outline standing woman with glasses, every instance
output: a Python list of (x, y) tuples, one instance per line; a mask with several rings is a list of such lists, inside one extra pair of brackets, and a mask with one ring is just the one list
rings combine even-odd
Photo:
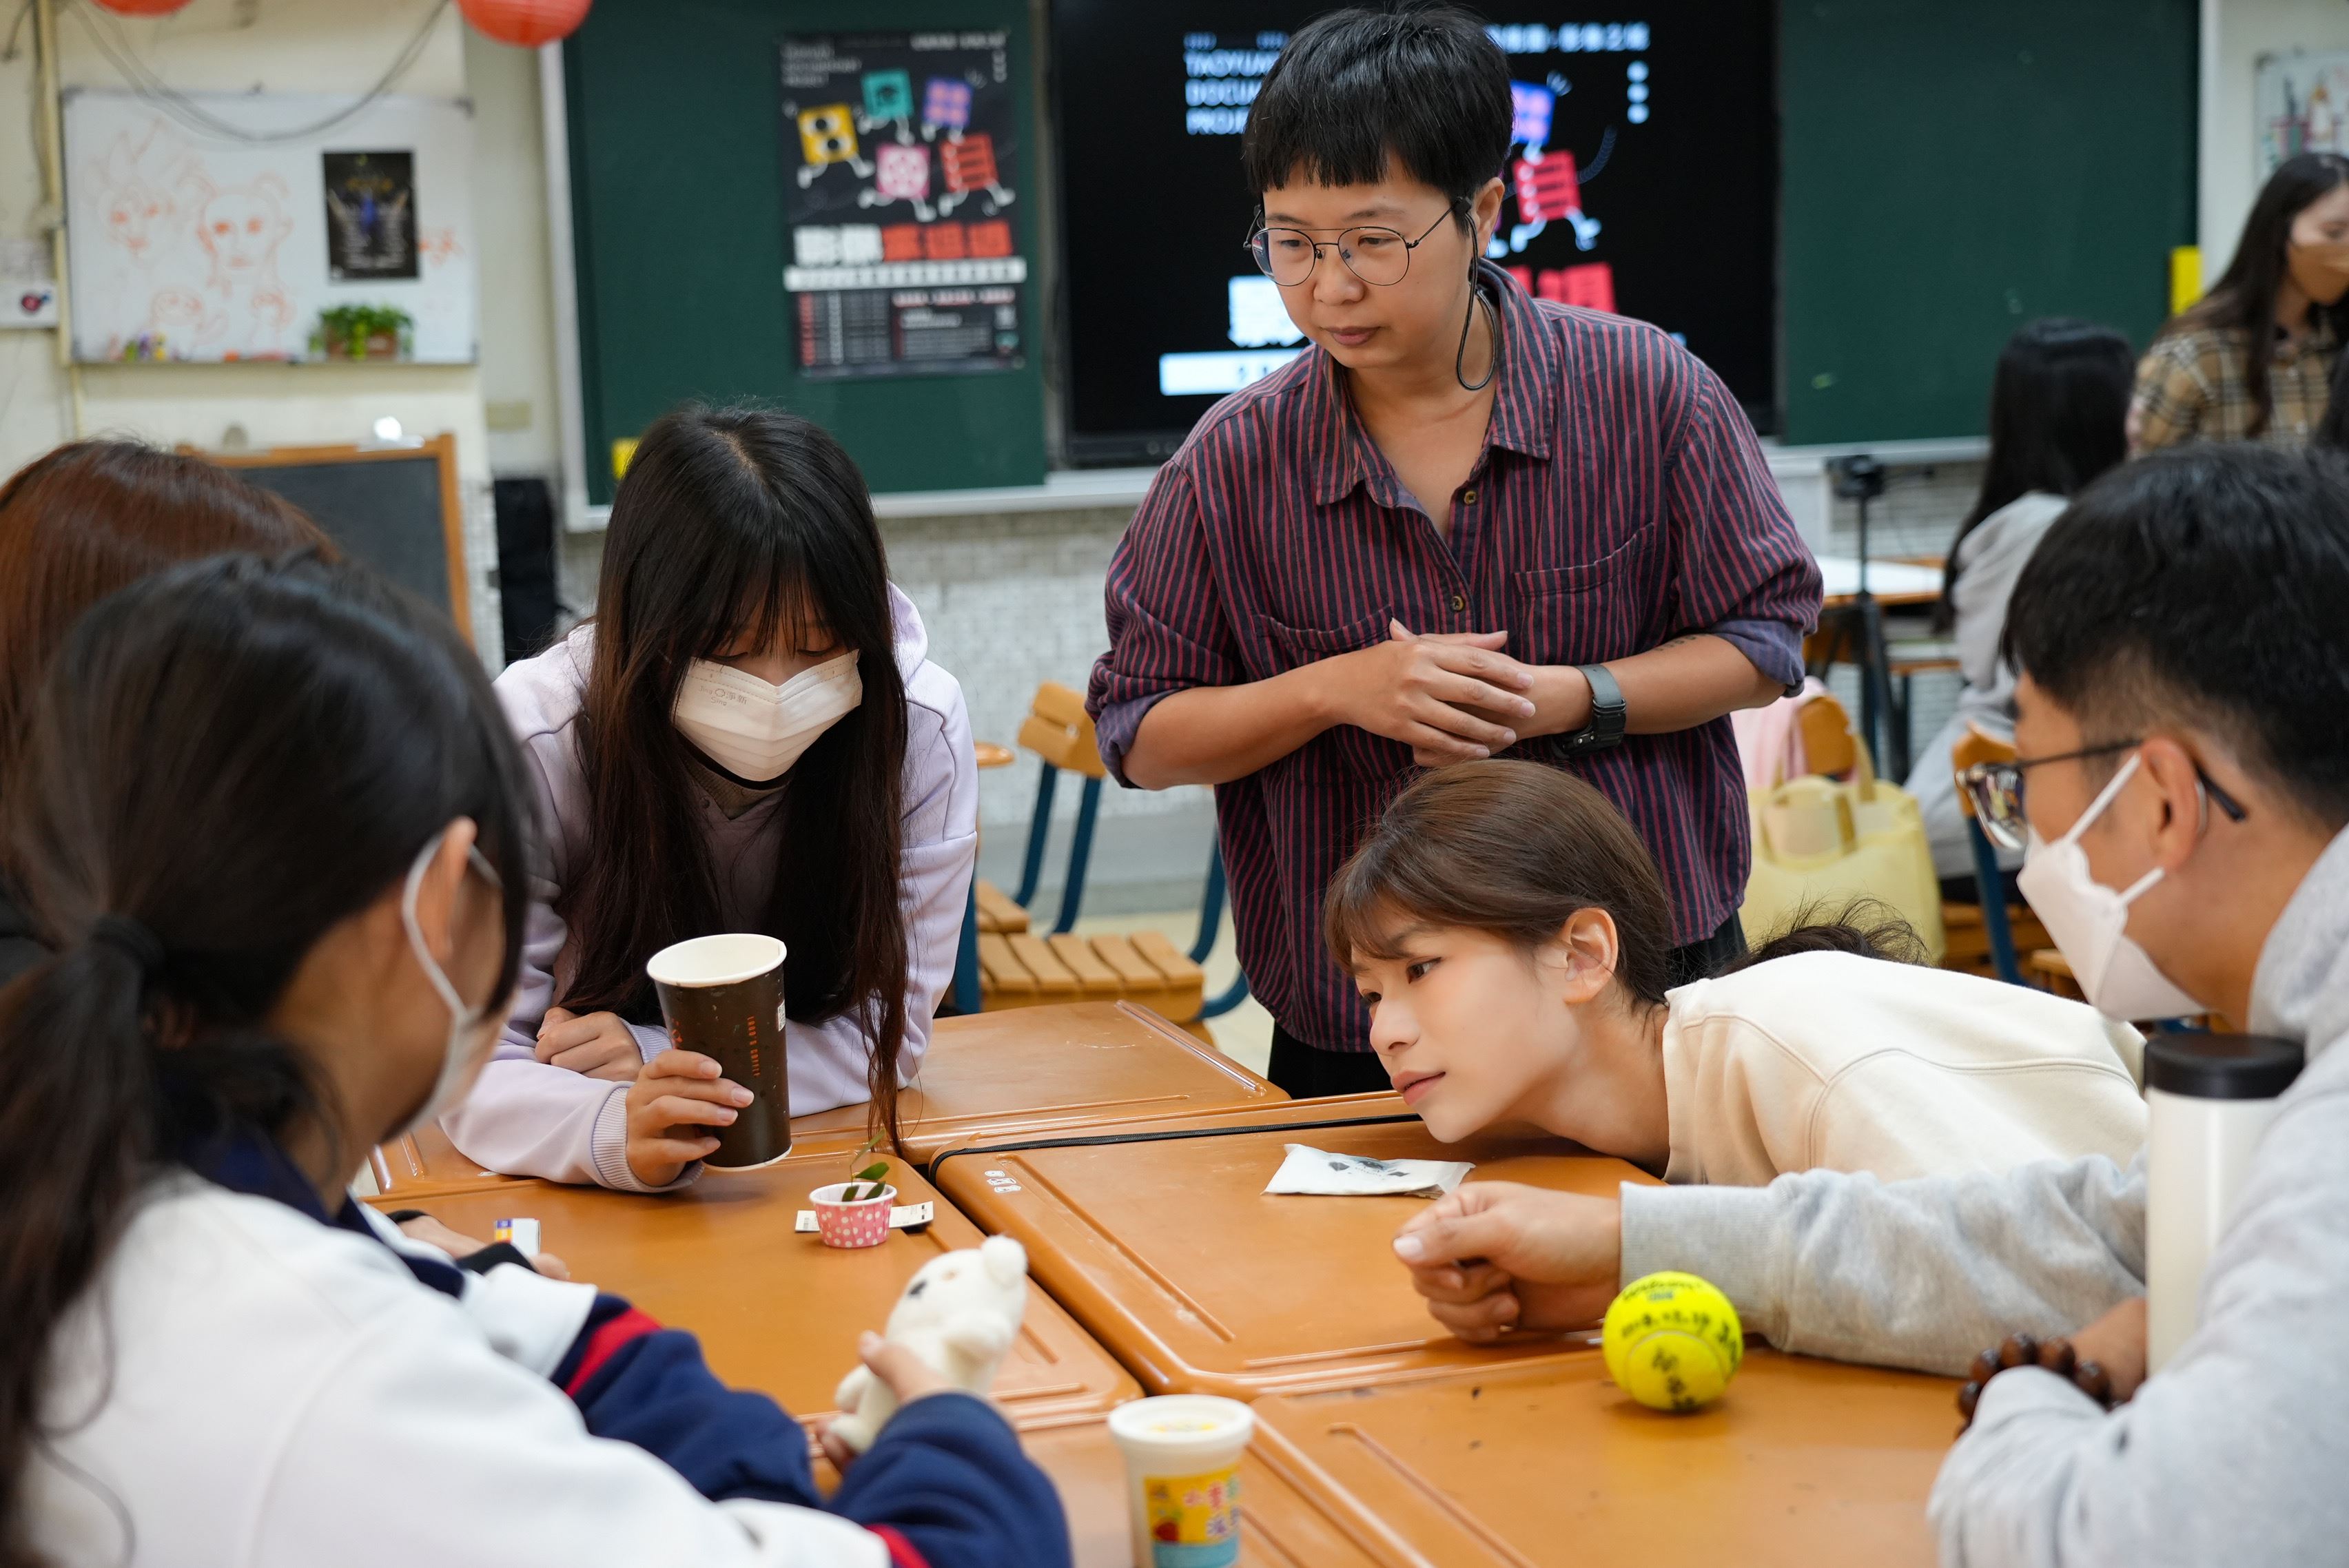
[(1252, 106), (1242, 159), (1263, 209), (1249, 248), (1311, 346), (1286, 367), (1219, 403), (1160, 472), (1112, 562), (1106, 595), (1111, 649), (1095, 666), (1088, 698), (1108, 766), (1131, 787), (1214, 784), (1245, 973), (1277, 1020), (1269, 1077), (1299, 1097), (1386, 1088), (1362, 1003), (1319, 939), (1322, 889), (1415, 768), (1506, 753), (1579, 773), (1625, 812), (1662, 869), (1671, 903), (1673, 982), (1708, 972), (1743, 948), (1736, 914), (1750, 864), (1744, 787), (1725, 715), (1774, 700), (1802, 680), (1801, 641), (1820, 606), (1820, 574), (1785, 512), (1744, 414), (1713, 373), (1654, 326), (1534, 299), (1482, 256), (1501, 214), (1512, 125), (1509, 67), (1478, 20), (1444, 5), (1324, 15), (1293, 36)]
[(2325, 411), (2333, 367), (2349, 325), (2349, 158), (2331, 153), (2303, 153), (2281, 163), (2256, 199), (2230, 266), (2204, 299), (2166, 325), (2140, 363), (2128, 427), (2132, 448), (2137, 453), (2196, 440), (2252, 439), (2288, 449), (2307, 444)]

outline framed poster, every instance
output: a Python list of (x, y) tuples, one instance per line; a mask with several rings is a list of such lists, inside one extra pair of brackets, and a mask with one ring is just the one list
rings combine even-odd
[(404, 150), (328, 151), (322, 154), (330, 280), (337, 282), (371, 278), (417, 279), (420, 273), (413, 218), (416, 196), (413, 153)]
[(788, 36), (781, 47), (782, 162), (791, 250), (786, 272), (800, 374), (814, 378), (955, 375), (1004, 370), (1025, 363), (1022, 294), (1028, 273), (1009, 210), (1019, 199), (1020, 149), (1005, 31)]
[(2254, 103), (2259, 121), (2259, 178), (2263, 181), (2282, 161), (2302, 152), (2349, 153), (2349, 52), (2269, 54), (2258, 59)]

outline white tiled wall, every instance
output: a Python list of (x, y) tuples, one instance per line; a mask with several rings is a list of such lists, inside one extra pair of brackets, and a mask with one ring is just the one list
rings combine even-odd
[[(1102, 597), (1107, 563), (1131, 514), (1128, 508), (884, 521), (892, 576), (917, 605), (929, 633), (931, 657), (962, 682), (976, 737), (1011, 746), (1039, 684), (1050, 678), (1082, 691), (1094, 659), (1107, 645)], [(1028, 820), (1036, 789), (1036, 759), (1022, 752), (1017, 765), (981, 775), (981, 820), (989, 833), (1017, 835)], [(1103, 799), (1103, 820), (1149, 816), (1203, 816), (1211, 810), (1209, 791), (1195, 787), (1145, 793), (1111, 784)], [(565, 599), (581, 611), (591, 607), (602, 536), (590, 534), (565, 539)], [(1055, 816), (1065, 820), (1076, 813), (1077, 791), (1071, 781), (1058, 791)]]
[[(1051, 678), (1081, 690), (1093, 660), (1106, 645), (1102, 592), (1108, 562), (1131, 513), (1126, 508), (884, 521), (893, 576), (920, 609), (931, 638), (931, 657), (961, 680), (978, 738), (1012, 744), (1038, 683)], [(1196, 787), (1146, 793), (1111, 786), (1105, 797), (1097, 882), (1192, 876), (1190, 861), (1202, 858), (1211, 793)], [(1871, 506), (1870, 547), (1879, 556), (1942, 554), (1981, 481), (1979, 463), (1943, 463), (1930, 469), (1896, 469), (1887, 495)], [(1018, 765), (981, 775), (981, 808), (990, 875), (1015, 862), (1035, 791), (1036, 762), (1023, 752)], [(1954, 676), (1923, 676), (1915, 682), (1912, 734), (1920, 747), (1948, 717), (1958, 689)], [(591, 607), (602, 536), (565, 537), (565, 599), (577, 610)], [(1841, 553), (1857, 552), (1857, 512), (1852, 503), (1838, 500), (1832, 514), (1828, 548)], [(1055, 816), (1064, 823), (1075, 814), (1077, 792), (1072, 783), (1059, 790)], [(1857, 698), (1847, 666), (1832, 683), (1856, 713)], [(1058, 866), (1058, 845), (1046, 865)]]

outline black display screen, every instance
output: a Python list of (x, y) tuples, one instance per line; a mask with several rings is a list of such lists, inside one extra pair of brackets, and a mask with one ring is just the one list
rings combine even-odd
[[(1097, 463), (1151, 461), (1167, 456), (1206, 408), (1301, 347), (1273, 288), (1242, 248), (1257, 205), (1238, 162), (1247, 106), (1290, 30), (1330, 8), (1328, 0), (1051, 0), (1052, 75), (1062, 200), (1063, 403), (1071, 459)], [(1620, 312), (1666, 327), (1712, 366), (1765, 430), (1775, 427), (1777, 146), (1773, 0), (1651, 0), (1613, 18), (1561, 20), (1498, 3), (1487, 14), (1512, 69), (1519, 139), (1501, 174), (1508, 189), (1492, 258), (1539, 294)]]

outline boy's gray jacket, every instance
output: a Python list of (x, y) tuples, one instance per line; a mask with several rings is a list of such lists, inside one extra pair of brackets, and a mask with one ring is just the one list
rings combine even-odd
[[(2349, 831), (2320, 856), (2269, 936), (2255, 975), (2250, 1028), (2306, 1042), (2310, 1061), (2257, 1150), (2237, 1213), (2213, 1255), (2204, 1287), (2201, 1326), (2131, 1403), (2107, 1416), (2065, 1381), (2035, 1369), (2002, 1375), (1984, 1393), (1972, 1428), (1947, 1460), (1930, 1505), (1945, 1563), (1973, 1568), (2336, 1560), (2349, 1542), (2349, 1054), (2329, 1048), (2349, 1032)], [(2036, 1163), (2006, 1172), (1891, 1183), (1830, 1171), (1787, 1176), (1764, 1189), (1623, 1188), (1622, 1277), (1669, 1268), (1695, 1269), (1722, 1286), (1754, 1328), (1785, 1350), (1961, 1374), (1975, 1353), (2012, 1333), (2069, 1334), (2144, 1289), (2146, 1182), (2142, 1154), (2126, 1172), (2104, 1159)]]

